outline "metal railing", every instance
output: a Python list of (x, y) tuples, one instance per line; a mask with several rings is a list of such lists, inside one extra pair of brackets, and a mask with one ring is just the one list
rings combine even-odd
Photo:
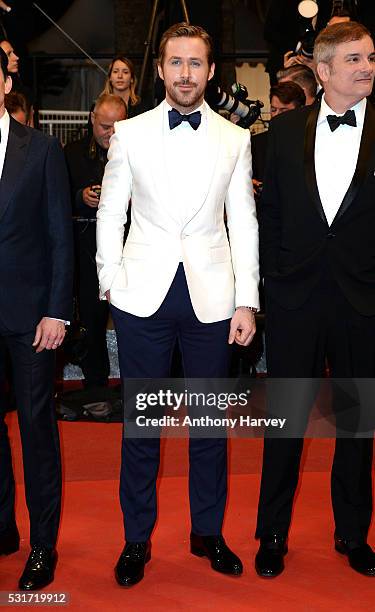
[(63, 145), (65, 145), (81, 138), (87, 133), (87, 127), (90, 111), (48, 110), (39, 110), (39, 125), (43, 133), (57, 137)]
[[(39, 123), (40, 127), (45, 134), (51, 135), (57, 137), (63, 145), (78, 140), (87, 134), (87, 127), (90, 111), (48, 110), (39, 110)], [(256, 121), (251, 127), (251, 134), (262, 132), (266, 128), (269, 121), (269, 113), (262, 113), (261, 118)]]

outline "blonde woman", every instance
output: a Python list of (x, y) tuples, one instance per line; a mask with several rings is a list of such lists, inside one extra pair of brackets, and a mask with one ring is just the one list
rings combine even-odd
[(140, 104), (140, 98), (136, 93), (137, 80), (135, 75), (133, 63), (128, 59), (122, 56), (117, 56), (111, 62), (108, 69), (108, 74), (104, 89), (102, 93), (110, 94), (114, 94), (121, 97), (124, 101), (128, 110), (128, 118), (136, 115), (143, 111), (143, 110)]

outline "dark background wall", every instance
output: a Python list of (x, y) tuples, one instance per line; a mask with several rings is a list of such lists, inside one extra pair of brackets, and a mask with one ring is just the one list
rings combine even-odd
[[(34, 86), (42, 107), (46, 104), (51, 108), (85, 108), (91, 99), (99, 93), (105, 76), (78, 52), (74, 45), (55, 29), (33, 5), (32, 0), (9, 0), (13, 12), (1, 16), (2, 25), (21, 58), (21, 73), (25, 81)], [(209, 31), (215, 42), (218, 81), (225, 88), (235, 80), (235, 59), (258, 61), (265, 58), (270, 48), (276, 62), (280, 62), (283, 52), (294, 47), (298, 39), (298, 25), (297, 8), (299, 0), (186, 0), (191, 22), (202, 25)], [(105, 68), (115, 53), (120, 52), (134, 59), (138, 74), (141, 67), (153, 0), (37, 0), (38, 4), (71, 36)], [(182, 12), (179, 0), (159, 0), (159, 10), (152, 44), (155, 53), (162, 32), (171, 24), (182, 19)], [(358, 0), (359, 18), (375, 33), (375, 0)], [(324, 25), (329, 17), (331, 10), (331, 0), (319, 0), (319, 24)], [(153, 67), (151, 61), (146, 82), (148, 92), (152, 97)], [(61, 60), (61, 55), (69, 56), (76, 59)]]

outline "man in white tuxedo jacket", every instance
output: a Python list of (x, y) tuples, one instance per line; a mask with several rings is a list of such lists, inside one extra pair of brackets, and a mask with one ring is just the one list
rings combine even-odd
[[(166, 100), (156, 108), (130, 120), (117, 122), (110, 146), (97, 219), (97, 260), (101, 295), (110, 301), (118, 340), (121, 378), (165, 378), (169, 376), (171, 356), (177, 339), (180, 345), (185, 376), (189, 378), (218, 378), (227, 376), (231, 344), (249, 345), (255, 331), (254, 313), (258, 308), (258, 231), (251, 181), (250, 131), (241, 129), (213, 112), (204, 101), (205, 88), (214, 71), (211, 38), (202, 28), (178, 23), (164, 34), (160, 46), (159, 73), (166, 86)], [(130, 586), (143, 578), (145, 564), (151, 557), (150, 538), (156, 519), (156, 481), (159, 463), (160, 445), (158, 438), (139, 439), (126, 425), (123, 441), (120, 492), (126, 535), (126, 544), (115, 569), (117, 581), (123, 586)], [(189, 486), (192, 527), (191, 553), (209, 558), (214, 569), (223, 573), (238, 575), (242, 573), (242, 563), (226, 545), (221, 533), (226, 497), (226, 439), (190, 439), (189, 453), (190, 459)], [(124, 247), (123, 234), (130, 198), (132, 203), (130, 232)], [(229, 239), (224, 221), (224, 202)]]

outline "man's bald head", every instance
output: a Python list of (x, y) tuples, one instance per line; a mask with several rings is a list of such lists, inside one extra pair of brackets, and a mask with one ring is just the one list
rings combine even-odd
[(97, 100), (94, 109), (91, 114), (91, 120), (93, 128), (93, 133), (95, 141), (104, 149), (108, 149), (110, 139), (114, 132), (114, 122), (123, 120), (127, 118), (127, 108), (125, 103), (121, 97), (111, 94), (102, 94)]

